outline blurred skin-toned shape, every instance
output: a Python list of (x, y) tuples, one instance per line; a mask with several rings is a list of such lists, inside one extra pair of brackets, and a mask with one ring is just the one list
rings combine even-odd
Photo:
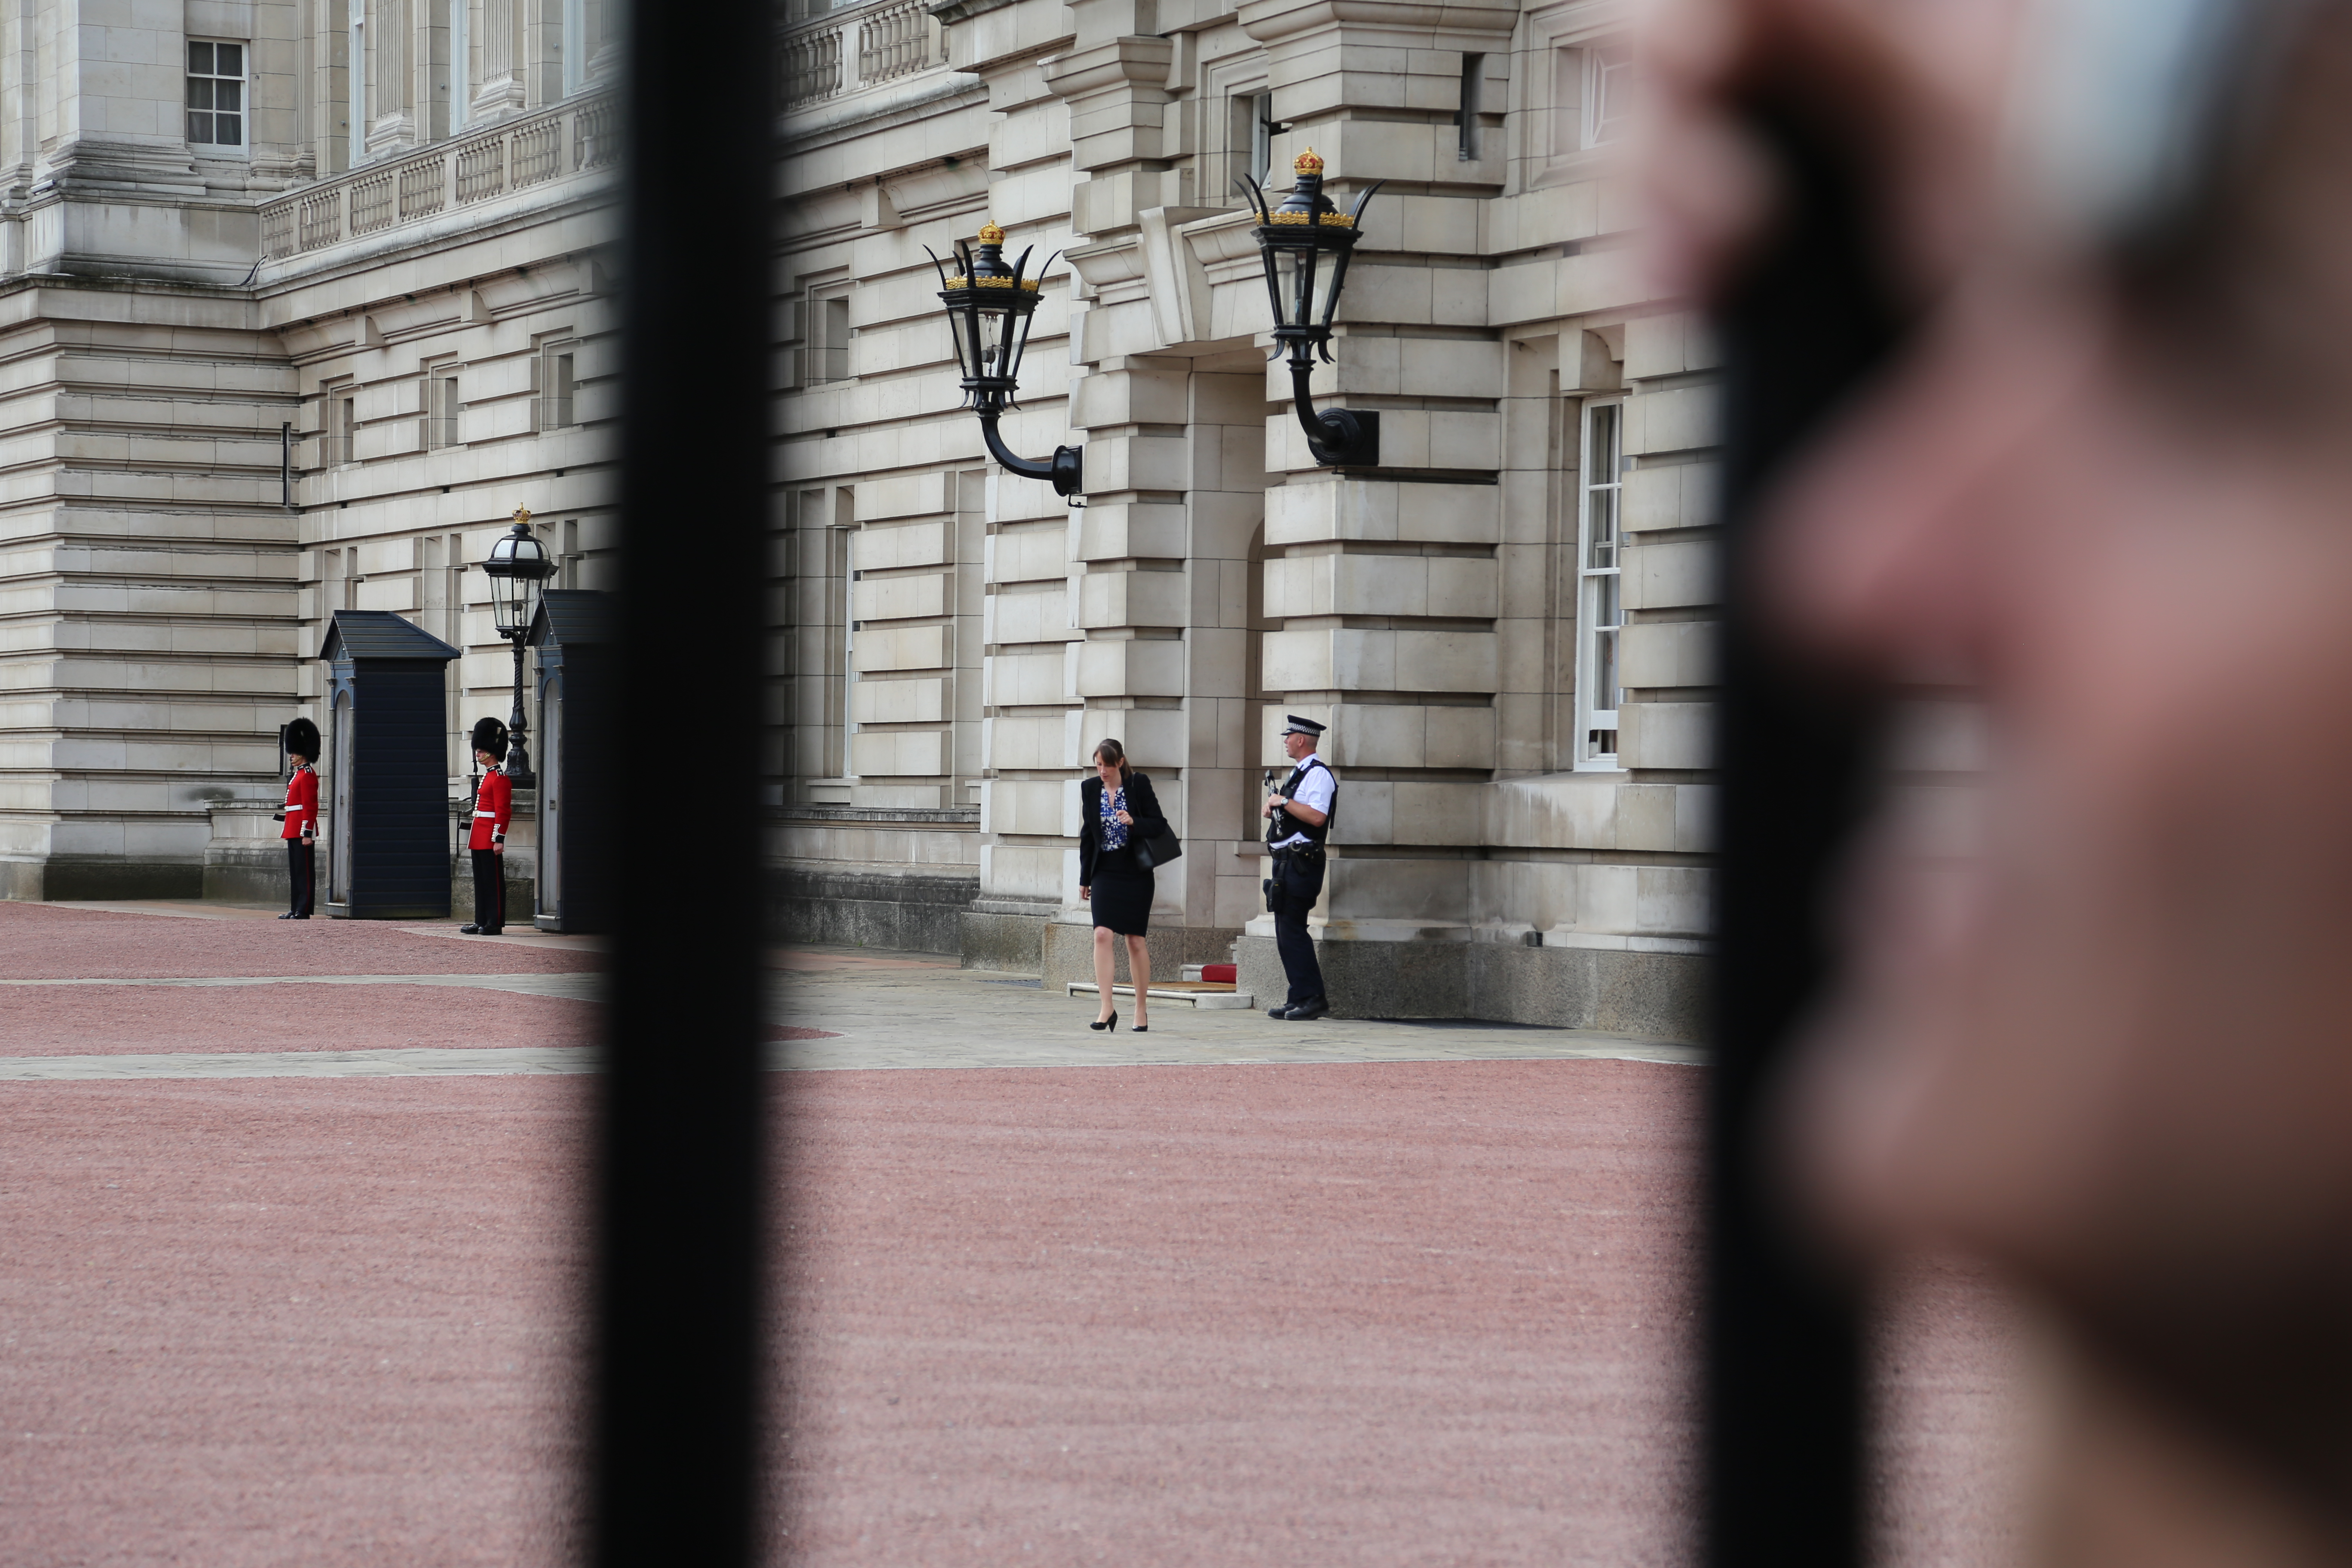
[(1790, 639), (1828, 666), (1890, 683), (1958, 685), (1983, 703), (1990, 740), (1973, 854), (1940, 859), (1912, 852), (1891, 823), (1854, 872), (1845, 986), (1788, 1093), (1788, 1149), (1807, 1211), (1860, 1256), (1955, 1246), (2000, 1263), (2045, 1304), (2063, 1345), (2072, 1399), (2048, 1506), (2045, 1562), (2131, 1564), (2352, 1563), (2352, 4), (2305, 6), (2246, 139), (2172, 244), (2124, 262), (2028, 219), (2003, 153), (2028, 32), (2010, 0), (1676, 0), (1656, 7), (1649, 46), (1655, 122), (1648, 181), (1664, 275), (1704, 296), (1771, 225), (1775, 174), (1738, 110), (1763, 82), (1817, 110), (1876, 199), (1886, 259), (1924, 319), (1898, 362), (1782, 486), (1769, 516), (1763, 594)]

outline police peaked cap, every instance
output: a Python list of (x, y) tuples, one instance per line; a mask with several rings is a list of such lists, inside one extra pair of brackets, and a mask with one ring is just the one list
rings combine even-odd
[(1318, 738), (1325, 732), (1326, 725), (1294, 714), (1286, 716), (1286, 724), (1284, 733), (1300, 733)]
[(509, 747), (507, 724), (498, 719), (486, 717), (477, 721), (472, 731), (472, 747), (475, 751), (487, 752), (501, 762), (505, 759)]
[(289, 755), (302, 755), (315, 762), (320, 754), (320, 736), (316, 722), (306, 717), (297, 717), (287, 725), (284, 736), (284, 749)]

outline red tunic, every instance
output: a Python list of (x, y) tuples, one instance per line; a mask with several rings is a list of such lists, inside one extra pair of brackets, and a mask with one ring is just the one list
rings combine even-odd
[(282, 838), (291, 840), (309, 835), (315, 836), (318, 815), (318, 777), (312, 767), (306, 763), (299, 766), (289, 781)]
[(510, 778), (503, 771), (494, 770), (484, 775), (477, 793), (468, 845), (470, 850), (487, 850), (503, 842), (510, 818), (512, 785)]

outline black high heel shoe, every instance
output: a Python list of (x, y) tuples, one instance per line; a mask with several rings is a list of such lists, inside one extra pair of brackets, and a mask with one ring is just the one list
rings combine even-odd
[(1087, 1026), (1093, 1031), (1115, 1031), (1118, 1025), (1118, 1013), (1114, 1009), (1108, 1020), (1100, 1020), (1090, 1022)]
[(1149, 1024), (1145, 1023), (1132, 1026), (1130, 1032), (1141, 1033), (1149, 1031)]

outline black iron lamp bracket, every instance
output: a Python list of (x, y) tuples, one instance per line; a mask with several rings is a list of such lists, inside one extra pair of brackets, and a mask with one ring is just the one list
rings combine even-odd
[(1317, 409), (1308, 392), (1313, 367), (1294, 358), (1291, 367), (1294, 408), (1308, 441), (1310, 453), (1319, 466), (1340, 468), (1372, 468), (1380, 465), (1380, 416), (1376, 411), (1357, 409)]
[[(1287, 354), (1293, 406), (1317, 464), (1335, 468), (1377, 468), (1380, 460), (1380, 415), (1366, 409), (1317, 409), (1309, 389), (1316, 362), (1334, 363), (1330, 350), (1332, 329), (1353, 249), (1362, 232), (1362, 219), (1381, 182), (1365, 188), (1349, 212), (1340, 213), (1322, 191), (1323, 160), (1309, 148), (1295, 160), (1296, 184), (1277, 207), (1256, 182), (1244, 175), (1238, 181), (1259, 221), (1255, 230), (1265, 270), (1274, 323), (1272, 357)], [(1318, 269), (1327, 265), (1329, 270), (1318, 310)]]
[[(1050, 483), (1060, 497), (1083, 498), (1083, 448), (1059, 445), (1050, 458), (1041, 461), (1020, 458), (1004, 444), (999, 430), (1001, 409), (992, 411), (982, 404), (979, 416), (987, 450), (1003, 469), (1019, 477)], [(1073, 505), (1084, 505), (1083, 499), (1073, 500)]]
[(1000, 466), (1015, 476), (1048, 483), (1074, 506), (1083, 506), (1083, 449), (1063, 445), (1045, 461), (1023, 458), (1004, 445), (998, 424), (1005, 411), (1016, 408), (1019, 366), (1037, 305), (1044, 267), (1033, 275), (1026, 270), (1034, 247), (1008, 264), (1003, 258), (1005, 231), (992, 221), (982, 225), (976, 243), (955, 241), (952, 276), (946, 259), (931, 253), (960, 366), (965, 404), (980, 417), (986, 449)]

